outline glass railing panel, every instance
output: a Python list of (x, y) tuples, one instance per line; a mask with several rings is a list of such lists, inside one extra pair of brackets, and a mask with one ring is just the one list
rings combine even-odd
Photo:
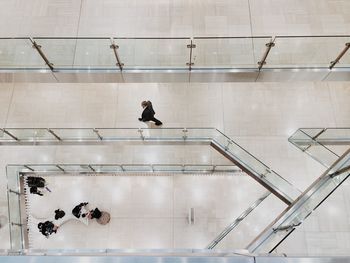
[(186, 172), (213, 172), (214, 170), (214, 166), (212, 165), (187, 165), (186, 164), (184, 172), (185, 171)]
[(313, 144), (312, 139), (311, 137), (301, 130), (299, 128), (289, 139), (289, 141), (301, 150), (303, 151), (310, 147)]
[(127, 128), (123, 129), (113, 128), (107, 129), (109, 128), (103, 128), (99, 129), (95, 129), (97, 130), (99, 135), (105, 140), (123, 140), (121, 139), (130, 140), (138, 140), (142, 139), (141, 134), (141, 130), (136, 128)]
[(52, 63), (54, 67), (73, 68), (74, 64), (75, 53), (77, 41), (77, 39), (71, 38), (33, 38), (36, 43), (41, 46), (42, 51), (45, 55), (48, 60)]
[(322, 135), (322, 133), (324, 129), (322, 128), (301, 128), (300, 131), (301, 131), (311, 138), (313, 138), (318, 137), (321, 133)]
[(19, 177), (19, 173), (21, 170), (30, 171), (23, 166), (10, 166), (10, 165), (6, 167), (6, 171), (8, 188), (8, 201), (9, 217), (10, 237), (10, 241), (11, 249), (22, 249), (23, 247), (22, 225), (24, 222), (21, 216), (20, 197), (19, 193), (21, 193), (20, 186)]
[(194, 43), (197, 47), (193, 49), (193, 60), (194, 64), (193, 68), (256, 68), (257, 66), (254, 57), (253, 38), (195, 38)]
[[(281, 215), (273, 226), (265, 231), (248, 247), (251, 252), (268, 252), (272, 249), (297, 226), (303, 222), (339, 185), (350, 176), (349, 172), (350, 160), (350, 150), (348, 150), (331, 168), (318, 179), (313, 184), (298, 200)], [(329, 175), (339, 171), (339, 174), (333, 177)], [(340, 170), (345, 168), (349, 168), (346, 170)]]
[(241, 172), (241, 169), (238, 167), (234, 165), (214, 165), (214, 171), (217, 172)]
[(248, 152), (237, 144), (218, 131), (216, 136), (214, 138), (215, 141), (220, 144), (222, 148), (224, 148), (226, 152), (232, 155), (235, 159), (255, 176), (256, 176), (269, 185), (278, 193), (280, 193), (289, 199), (295, 200), (301, 193), (298, 189), (283, 178)]
[(149, 165), (122, 165), (122, 167), (123, 171), (140, 172), (152, 172), (152, 167)]
[(72, 165), (66, 164), (60, 164), (59, 167), (60, 167), (66, 172), (93, 172), (93, 170), (88, 166), (90, 165), (78, 165), (70, 164)]
[(119, 69), (116, 65), (117, 61), (114, 54), (113, 49), (110, 48), (111, 43), (110, 39), (106, 38), (99, 39), (95, 38), (96, 39), (77, 39), (76, 48), (73, 65), (76, 68), (109, 68), (114, 69), (118, 68)]
[(91, 165), (92, 169), (96, 171), (97, 172), (121, 172), (123, 171), (121, 167), (122, 166), (116, 165)]
[(157, 172), (168, 171), (177, 172), (181, 172), (185, 169), (183, 165), (153, 165), (153, 170)]
[(349, 42), (349, 37), (326, 36), (324, 37), (312, 37), (303, 36), (299, 37), (276, 37), (275, 41), (275, 45), (271, 50), (267, 60), (268, 61), (264, 68), (286, 68), (309, 67), (323, 67), (325, 68), (330, 66), (331, 61), (333, 61), (344, 48), (346, 42)]
[(187, 139), (196, 140), (212, 140), (216, 133), (216, 129), (212, 128), (186, 128), (182, 129), (182, 131), (185, 135)]
[(89, 128), (84, 129), (82, 128), (76, 128), (68, 129), (70, 128), (64, 129), (65, 128), (61, 129), (51, 129), (53, 132), (63, 140), (99, 140), (99, 138), (95, 131), (93, 129)]
[(317, 144), (313, 145), (306, 150), (306, 154), (307, 153), (315, 159), (322, 164), (327, 167), (330, 167), (339, 157), (336, 153), (332, 151), (328, 148), (320, 144)]
[(32, 42), (27, 38), (21, 39), (0, 39), (0, 68), (20, 68), (24, 69), (35, 68), (46, 68), (45, 63), (42, 59), (38, 53), (33, 47)]
[(43, 128), (34, 129), (28, 128), (29, 129), (24, 128), (21, 128), (17, 129), (6, 129), (10, 134), (14, 136), (18, 139), (22, 141), (39, 141), (44, 140), (53, 141), (57, 140), (47, 129)]
[(335, 142), (337, 141), (341, 141), (343, 142), (348, 141), (350, 144), (350, 128), (328, 128), (316, 139), (321, 140), (331, 140)]
[[(311, 128), (309, 129), (300, 129), (292, 135), (288, 140), (303, 151), (307, 153), (316, 160), (326, 167), (330, 167), (340, 156), (327, 145), (322, 143), (322, 136), (328, 131), (323, 129), (317, 128), (313, 129)], [(344, 150), (342, 153), (346, 151)]]
[(154, 129), (144, 129), (143, 133), (146, 139), (152, 139), (173, 140), (204, 140), (210, 138), (210, 131), (209, 131), (205, 129), (199, 129), (173, 128), (167, 129), (158, 128)]
[(278, 199), (278, 198), (271, 194), (256, 207), (233, 229), (215, 246), (214, 250), (229, 249), (245, 248), (259, 233), (273, 221), (275, 217), (279, 215), (287, 206)]
[(142, 129), (142, 134), (146, 140), (183, 140), (183, 137), (185, 134), (181, 128), (171, 128), (167, 129), (157, 128), (150, 128), (148, 129)]
[(186, 64), (189, 60), (190, 49), (186, 47), (190, 43), (190, 39), (185, 38), (177, 39), (119, 39), (115, 38), (115, 42), (119, 47), (118, 52), (125, 69), (150, 69), (154, 68), (157, 69), (166, 68), (187, 69), (188, 67)]
[(53, 165), (46, 165), (42, 164), (44, 165), (27, 165), (25, 166), (33, 170), (33, 172), (62, 172), (62, 170), (60, 170), (57, 166)]
[(10, 231), (10, 242), (11, 248), (15, 249), (19, 249), (23, 248), (22, 225), (19, 202), (19, 197), (17, 194), (13, 193), (9, 193), (8, 198), (8, 203), (10, 211), (10, 219), (9, 223)]
[(8, 142), (11, 141), (15, 141), (15, 139), (11, 137), (2, 130), (0, 130), (0, 141)]

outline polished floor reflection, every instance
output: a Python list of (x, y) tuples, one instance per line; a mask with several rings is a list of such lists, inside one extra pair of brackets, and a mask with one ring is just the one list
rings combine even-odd
[[(45, 177), (47, 185), (52, 192), (45, 192), (43, 196), (26, 193), (27, 203), (26, 207), (29, 220), (29, 239), (31, 248), (182, 248), (204, 248), (231, 222), (235, 219), (266, 191), (247, 175), (240, 173), (233, 174), (215, 174), (211, 175), (195, 174), (160, 174), (156, 175), (144, 174), (82, 176), (78, 175), (61, 175)], [(66, 212), (65, 217), (69, 217), (73, 208), (81, 202), (89, 202), (88, 206), (92, 209), (96, 207), (111, 214), (111, 222), (106, 225), (100, 225), (94, 220), (90, 221), (88, 225), (76, 220), (72, 220), (63, 224), (56, 233), (47, 238), (38, 232), (37, 223), (48, 219), (53, 220), (55, 210), (59, 208)], [(252, 217), (249, 223), (242, 222), (243, 227), (238, 231), (233, 231), (229, 243), (222, 245), (227, 248), (244, 248), (250, 240), (241, 236), (254, 237), (257, 231), (261, 230), (283, 209), (284, 204), (276, 198), (275, 209), (267, 211), (257, 208), (257, 215), (268, 217), (263, 220), (258, 220)], [(188, 218), (190, 208), (194, 208), (194, 224), (190, 223)], [(271, 205), (270, 200), (266, 203)]]
[[(290, 144), (286, 139), (300, 127), (350, 127), (350, 85), (346, 82), (319, 83), (305, 82), (296, 83), (253, 83), (175, 84), (47, 84), (0, 84), (0, 121), (4, 127), (147, 127), (144, 123), (140, 123), (137, 119), (141, 113), (140, 102), (145, 99), (149, 99), (153, 102), (156, 112), (156, 116), (164, 122), (164, 127), (216, 127), (303, 191), (324, 171), (323, 167)], [(141, 163), (145, 161), (149, 163), (172, 163), (177, 162), (190, 164), (227, 163), (217, 154), (198, 146), (190, 150), (169, 145), (159, 150), (157, 146), (143, 147), (113, 144), (93, 146), (0, 146), (0, 153), (0, 213), (7, 216), (7, 202), (6, 189), (7, 181), (5, 168), (7, 164), (34, 163), (40, 164), (65, 163)], [(332, 255), (350, 252), (350, 225), (347, 218), (350, 213), (349, 194), (349, 184), (344, 184), (334, 194), (334, 198), (321, 205), (318, 209), (290, 239), (279, 251), (301, 255)], [(4, 226), (0, 231), (0, 247), (9, 248), (9, 235), (8, 226)], [(318, 238), (324, 241), (322, 250), (318, 244)], [(272, 203), (268, 208), (276, 206)], [(257, 216), (258, 222), (262, 216)]]

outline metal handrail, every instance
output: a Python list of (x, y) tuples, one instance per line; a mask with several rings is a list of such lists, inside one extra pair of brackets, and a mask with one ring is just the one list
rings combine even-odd
[[(218, 151), (231, 161), (242, 169), (284, 202), (289, 204), (302, 192), (281, 176), (229, 138), (218, 130), (214, 128), (159, 128), (157, 129), (149, 128), (71, 128), (7, 128), (1, 130), (6, 134), (11, 136), (0, 138), (0, 145), (68, 145), (72, 144), (76, 145), (87, 144), (100, 144), (112, 142), (148, 143), (152, 144), (169, 143), (173, 144), (180, 143), (209, 145)], [(233, 147), (229, 147), (220, 143), (220, 137), (224, 139), (225, 143), (230, 143)], [(118, 133), (118, 131), (131, 131), (126, 135)], [(88, 132), (89, 135), (79, 134), (80, 131)], [(237, 153), (232, 152), (236, 149), (240, 150)], [(70, 131), (68, 135), (63, 132)], [(104, 132), (110, 132), (105, 136)], [(244, 158), (249, 158), (249, 160), (244, 160)], [(23, 135), (23, 131), (27, 131)], [(16, 140), (12, 137), (18, 138)]]
[[(265, 229), (246, 247), (251, 252), (266, 252), (271, 253), (280, 244), (284, 241), (287, 236), (288, 236), (326, 200), (342, 183), (350, 177), (350, 148), (317, 179), (285, 210)], [(333, 181), (333, 187), (329, 189), (326, 187)], [(318, 201), (315, 203), (316, 197)]]
[(271, 193), (272, 192), (266, 192), (258, 199), (253, 203), (236, 219), (221, 232), (206, 248), (207, 249), (212, 249), (216, 247), (226, 236), (244, 220), (247, 216), (265, 200)]
[[(58, 72), (69, 69), (77, 71), (80, 70), (89, 70), (89, 73), (96, 69), (96, 63), (92, 63), (84, 67), (77, 68), (73, 66), (67, 68), (57, 65), (53, 66), (55, 62), (52, 57), (48, 56), (41, 47), (46, 48), (39, 43), (43, 40), (60, 40), (65, 39), (70, 40), (106, 40), (106, 52), (108, 48), (112, 48), (113, 50), (110, 55), (115, 57), (117, 62), (116, 64), (120, 71), (136, 70), (144, 72), (148, 70), (157, 70), (161, 69), (168, 70), (187, 70), (187, 72), (206, 69), (207, 70), (225, 70), (225, 68), (218, 67), (214, 64), (207, 67), (193, 67), (192, 49), (195, 47), (194, 40), (217, 39), (247, 39), (258, 40), (266, 38), (271, 40), (267, 45), (265, 52), (262, 54), (255, 54), (256, 51), (253, 47), (249, 52), (254, 53), (254, 56), (259, 56), (263, 58), (258, 62), (258, 66), (254, 66), (254, 63), (249, 63), (252, 65), (245, 69), (252, 69), (258, 72), (262, 71), (264, 65), (270, 54), (269, 55), (271, 49), (274, 45), (275, 40), (282, 39), (313, 39), (322, 38), (339, 39), (345, 46), (343, 50), (337, 51), (337, 57), (330, 57), (329, 60), (330, 66), (317, 66), (314, 68), (329, 70), (333, 70), (350, 47), (350, 43), (345, 39), (350, 37), (349, 35), (325, 35), (303, 36), (299, 35), (291, 36), (280, 35), (274, 36), (267, 35), (265, 36), (213, 36), (169, 37), (124, 37), (120, 36), (90, 37), (21, 37), (2, 37), (0, 40), (30, 40), (42, 59), (44, 60), (46, 65), (51, 71)], [(134, 40), (138, 41), (157, 40), (184, 40), (183, 50), (185, 53), (186, 44), (185, 40), (189, 40), (191, 44), (187, 46), (190, 50), (189, 61), (184, 61), (175, 69), (170, 64), (165, 67), (155, 65), (150, 68), (144, 68), (136, 64), (134, 68), (127, 65), (127, 58), (120, 55), (117, 51), (119, 47), (122, 51), (126, 46), (121, 46), (114, 43), (114, 40)], [(22, 65), (18, 68), (14, 67), (0, 67), (0, 69), (4, 69), (16, 71), (21, 70), (38, 69), (29, 64), (27, 65)], [(289, 65), (285, 67), (280, 65), (276, 67), (271, 67), (269, 68), (280, 69), (289, 69)], [(238, 69), (241, 68), (234, 65), (230, 66), (226, 69)], [(112, 68), (101, 68), (98, 70), (112, 70)], [(302, 64), (300, 65), (294, 65), (298, 68), (304, 68)], [(108, 40), (112, 40), (112, 44), (108, 43)], [(222, 51), (218, 46), (218, 51), (222, 52)], [(227, 51), (228, 56), (231, 51)], [(122, 64), (122, 60), (126, 65)], [(77, 46), (77, 41), (75, 43)], [(56, 55), (61, 56), (61, 54)]]

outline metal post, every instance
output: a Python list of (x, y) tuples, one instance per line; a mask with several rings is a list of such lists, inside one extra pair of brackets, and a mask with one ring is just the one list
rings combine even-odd
[(187, 66), (189, 66), (189, 71), (193, 70), (192, 69), (193, 64), (194, 66), (194, 62), (192, 62), (192, 54), (193, 48), (196, 48), (196, 46), (197, 45), (193, 44), (193, 40), (191, 37), (191, 41), (190, 44), (186, 45), (188, 46), (186, 47), (190, 49), (190, 53), (189, 62), (186, 63)]
[(276, 233), (280, 231), (288, 231), (292, 230), (296, 227), (302, 224), (301, 223), (300, 221), (298, 224), (293, 224), (289, 225), (276, 228), (273, 228), (273, 232)]
[(347, 166), (329, 175), (332, 179), (333, 178), (346, 172), (350, 170), (350, 165)]
[(96, 170), (90, 165), (88, 165), (89, 169), (90, 169), (94, 172), (96, 172)]
[(100, 140), (103, 140), (103, 138), (99, 133), (97, 129), (93, 129), (93, 130), (96, 134)]
[(266, 173), (260, 174), (260, 178), (265, 178), (267, 174), (271, 173), (271, 169), (266, 169), (265, 172)]
[(58, 141), (59, 141), (63, 140), (55, 133), (49, 128), (47, 129), (49, 133), (53, 135)]
[(270, 42), (265, 44), (266, 48), (265, 52), (262, 58), (258, 63), (259, 67), (258, 66), (259, 72), (266, 63), (266, 60), (269, 53), (272, 47), (276, 46), (275, 45), (274, 40), (275, 42), (275, 38), (274, 38), (270, 40)]
[(41, 48), (41, 45), (38, 45), (31, 37), (30, 40), (31, 41), (33, 45), (33, 49), (34, 47), (38, 52), (41, 57), (45, 62), (46, 64), (51, 70), (52, 72), (54, 69), (54, 64), (50, 62), (46, 56), (43, 52)]
[(12, 193), (19, 195), (21, 195), (21, 193), (17, 191), (15, 191), (11, 189), (9, 189), (9, 192)]
[(145, 138), (143, 135), (143, 129), (139, 128), (138, 131), (140, 134), (141, 139), (144, 140)]
[(228, 151), (229, 147), (232, 143), (229, 139), (227, 143), (227, 144), (224, 149), (226, 150), (224, 151)]
[(33, 169), (27, 165), (25, 165), (23, 166), (31, 171), (34, 171), (34, 169)]
[(187, 134), (188, 130), (185, 128), (181, 131), (183, 131), (183, 136), (182, 136), (185, 141), (187, 138)]
[(15, 136), (11, 134), (11, 133), (4, 129), (2, 129), (2, 131), (13, 139), (17, 141), (19, 141), (19, 139)]
[(65, 171), (60, 165), (56, 165), (57, 168), (63, 172), (65, 172)]
[(335, 60), (330, 63), (329, 69), (332, 69), (340, 60), (350, 48), (350, 42), (349, 42), (345, 44), (345, 47), (337, 57)]
[(111, 43), (110, 47), (113, 51), (117, 62), (116, 65), (117, 66), (118, 66), (121, 72), (123, 69), (124, 63), (122, 63), (120, 59), (118, 54), (117, 49), (119, 49), (119, 46), (115, 44), (114, 40), (115, 39), (111, 38)]

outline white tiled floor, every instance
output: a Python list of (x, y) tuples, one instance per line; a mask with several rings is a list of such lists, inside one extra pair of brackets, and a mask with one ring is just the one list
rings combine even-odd
[[(79, 222), (71, 221), (64, 224), (56, 234), (51, 235), (49, 239), (40, 234), (35, 224), (29, 225), (30, 247), (34, 248), (155, 248), (203, 248), (210, 243), (213, 238), (263, 194), (265, 190), (252, 179), (245, 175), (223, 174), (219, 175), (171, 175), (167, 174), (155, 176), (147, 174), (141, 176), (130, 175), (66, 176), (55, 176), (45, 177), (49, 187), (52, 193), (46, 193), (43, 197), (31, 194), (27, 195), (28, 205), (28, 214), (32, 222), (39, 223), (41, 218), (52, 219), (56, 208), (60, 208), (69, 214), (74, 206), (82, 202), (89, 201), (91, 210), (96, 207), (111, 214), (111, 223), (105, 226), (92, 222), (87, 226)], [(255, 236), (257, 232), (247, 228), (243, 230), (235, 231), (235, 235), (245, 235), (250, 238)], [(188, 225), (188, 214), (191, 207), (195, 208), (195, 225)], [(277, 215), (284, 206), (281, 201), (277, 200), (277, 209), (273, 213), (269, 210), (270, 219)], [(244, 248), (249, 239), (236, 239), (235, 248)], [(269, 219), (259, 223), (261, 228), (269, 224)], [(81, 233), (85, 233), (86, 238), (81, 239)], [(234, 248), (230, 244), (227, 248)]]
[[(240, 144), (299, 188), (304, 189), (322, 173), (323, 167), (291, 145), (287, 140), (288, 136), (300, 127), (322, 127), (327, 126), (350, 127), (349, 111), (350, 87), (346, 82), (319, 83), (304, 82), (300, 83), (275, 83), (253, 84), (242, 83), (226, 84), (83, 84), (0, 84), (0, 121), (4, 127), (136, 127), (147, 127), (136, 120), (141, 112), (140, 101), (144, 99), (152, 99), (158, 117), (164, 122), (164, 127), (200, 127), (209, 126), (218, 128)], [(0, 180), (0, 199), (1, 211), (6, 214), (6, 182), (5, 165), (11, 163), (137, 163), (158, 161), (162, 163), (228, 163), (213, 150), (204, 149), (199, 146), (190, 148), (167, 146), (150, 146), (146, 148), (134, 145), (113, 144), (96, 146), (24, 146), (18, 147), (0, 146), (1, 173)], [(319, 215), (315, 214), (317, 224), (307, 224), (279, 252), (306, 254), (320, 254), (314, 242), (319, 234), (321, 239), (330, 236), (337, 241), (333, 245), (337, 249), (321, 250), (328, 254), (343, 253), (348, 252), (346, 239), (350, 232), (347, 227), (339, 233), (333, 221), (344, 227), (346, 220), (334, 219), (332, 214), (324, 212)], [(348, 219), (350, 209), (346, 187), (342, 186), (335, 194), (345, 195), (339, 202), (324, 203), (321, 207), (327, 211), (330, 207), (340, 211), (347, 210), (341, 214)], [(8, 248), (8, 228), (2, 228), (0, 234), (1, 247)], [(207, 221), (211, 232), (215, 232), (223, 227), (225, 223)], [(198, 229), (189, 229), (186, 235), (190, 236), (192, 230), (197, 233), (208, 224), (204, 221), (198, 225)], [(115, 224), (115, 228), (124, 231), (125, 220)], [(184, 236), (180, 236), (176, 245), (188, 244)], [(130, 244), (127, 239), (119, 244)], [(208, 239), (206, 233), (201, 240)], [(217, 213), (222, 213), (219, 206)], [(206, 242), (199, 241), (199, 246)]]
[(82, 0), (78, 1), (68, 0), (16, 0), (12, 1), (2, 0), (0, 4), (0, 23), (8, 26), (1, 27), (0, 36), (4, 37), (13, 36), (113, 36), (160, 36), (164, 37), (175, 36), (179, 37), (204, 36), (223, 36), (276, 35), (310, 35), (349, 34), (350, 26), (349, 12), (350, 6), (347, 0), (334, 1), (330, 0), (224, 0), (220, 1), (208, 0), (175, 1), (167, 0), (149, 0), (127, 1), (120, 0), (114, 1), (102, 0), (98, 2), (91, 0)]

